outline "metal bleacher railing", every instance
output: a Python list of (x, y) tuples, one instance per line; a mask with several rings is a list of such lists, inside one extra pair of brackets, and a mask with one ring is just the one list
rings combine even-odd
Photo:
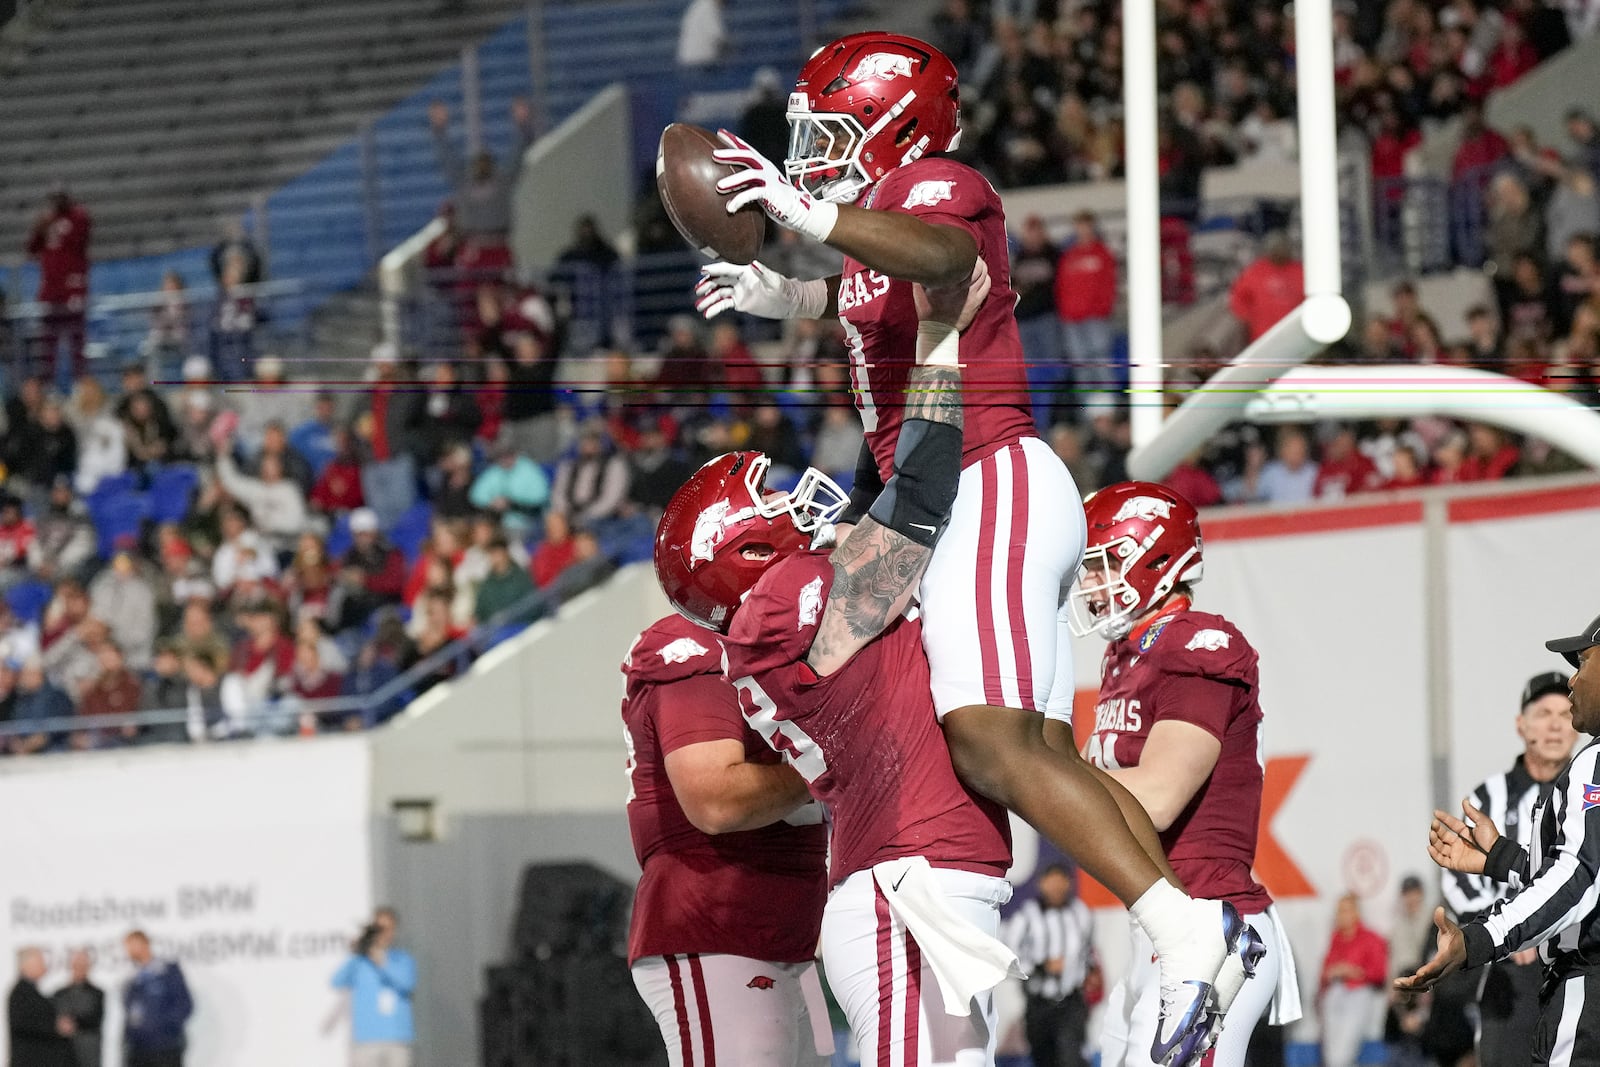
[[(371, 728), (398, 713), (424, 688), (424, 682), (447, 671), (450, 677), (464, 672), (479, 655), (549, 614), (556, 606), (548, 595), (536, 591), (491, 617), (465, 635), (417, 661), (411, 667), (370, 692), (312, 701), (283, 696), (259, 702), (203, 731), (204, 740), (226, 740), (311, 733), (303, 723), (313, 720), (320, 729), (354, 728), (349, 722), (358, 718), (361, 728)], [(130, 725), (145, 730), (164, 727), (180, 727), (187, 736), (193, 712), (187, 707), (114, 714), (0, 722), (0, 739), (48, 735), (55, 744), (75, 733), (108, 734)]]
[[(178, 292), (143, 292), (92, 299), (87, 307), (85, 351), (90, 372), (104, 375), (131, 362), (142, 362), (151, 381), (176, 380), (186, 355), (205, 355), (211, 364), (210, 377), (224, 382), (248, 379), (251, 362), (265, 354), (306, 350), (313, 298), (303, 281), (286, 279), (236, 287), (225, 294), (215, 286), (188, 288)], [(25, 302), (6, 308), (0, 316), (0, 365), (6, 369), (5, 387), (15, 386), (15, 375), (52, 374), (53, 355), (45, 350), (43, 325), (46, 305)]]

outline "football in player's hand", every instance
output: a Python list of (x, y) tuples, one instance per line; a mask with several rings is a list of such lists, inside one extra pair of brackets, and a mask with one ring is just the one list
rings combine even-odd
[(728, 197), (716, 190), (716, 180), (736, 172), (740, 168), (716, 162), (711, 156), (715, 150), (726, 147), (711, 131), (681, 122), (667, 126), (660, 139), (656, 169), (658, 187), (664, 207), (675, 227), (690, 243), (709, 256), (744, 265), (757, 257), (765, 234), (766, 216), (755, 202), (730, 215), (726, 209)]

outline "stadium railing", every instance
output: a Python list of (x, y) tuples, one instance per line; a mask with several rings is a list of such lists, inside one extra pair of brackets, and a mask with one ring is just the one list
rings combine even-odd
[(1460, 267), (1479, 268), (1487, 260), (1487, 186), (1499, 167), (1491, 166), (1471, 169), (1454, 178), (1423, 175), (1373, 180), (1372, 221), (1377, 257), (1394, 270), (1415, 275), (1436, 273)]
[[(310, 701), (284, 696), (253, 705), (242, 717), (225, 719), (225, 729), (205, 742), (292, 735), (298, 732), (297, 723), (302, 716), (311, 716), (321, 723), (334, 723), (359, 714), (362, 728), (372, 728), (398, 713), (418, 694), (420, 683), (448, 666), (455, 675), (464, 671), (479, 655), (552, 612), (555, 606), (547, 595), (537, 590), (488, 619), (457, 640), (435, 651), (371, 692)], [(0, 738), (50, 735), (53, 744), (74, 733), (102, 733), (131, 727), (188, 726), (191, 713), (187, 707), (114, 714), (0, 722)], [(123, 748), (142, 746), (139, 741), (104, 746)]]
[[(154, 291), (92, 298), (87, 306), (85, 353), (91, 373), (113, 370), (136, 360), (143, 362), (152, 381), (178, 377), (185, 356), (203, 354), (212, 362), (212, 377), (224, 381), (247, 378), (248, 361), (264, 355), (306, 351), (315, 297), (304, 282), (293, 278), (241, 286), (225, 296), (216, 286), (200, 286), (176, 292)], [(0, 361), (9, 373), (50, 373), (51, 354), (43, 350), (43, 329), (49, 306), (31, 301), (9, 306), (0, 319)], [(152, 329), (155, 313), (175, 303), (183, 309), (184, 336), (180, 344), (157, 344)], [(227, 302), (248, 301), (255, 324), (247, 331), (230, 335), (220, 329), (219, 311)]]

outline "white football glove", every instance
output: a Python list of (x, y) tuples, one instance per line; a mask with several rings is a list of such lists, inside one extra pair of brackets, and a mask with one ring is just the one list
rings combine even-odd
[(701, 267), (703, 276), (695, 288), (697, 310), (708, 319), (730, 309), (770, 319), (820, 318), (827, 305), (827, 283), (823, 280), (799, 281), (777, 273), (755, 261), (746, 266), (718, 261)]
[(818, 200), (793, 185), (777, 166), (746, 142), (725, 130), (718, 130), (718, 136), (730, 147), (713, 151), (714, 161), (744, 168), (717, 181), (716, 189), (725, 195), (742, 189), (728, 199), (727, 210), (731, 215), (752, 202), (759, 202), (766, 214), (779, 224), (820, 241), (825, 241), (834, 228), (839, 213), (836, 204)]

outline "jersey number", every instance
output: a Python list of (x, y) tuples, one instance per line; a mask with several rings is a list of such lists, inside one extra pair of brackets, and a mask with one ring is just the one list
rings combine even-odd
[(741, 709), (748, 724), (808, 782), (814, 782), (828, 771), (826, 760), (819, 746), (795, 722), (777, 719), (776, 704), (751, 675), (733, 681), (740, 695)]
[(845, 332), (850, 355), (850, 375), (864, 432), (876, 432), (878, 425), (878, 418), (874, 399), (871, 392), (870, 375), (865, 361), (864, 344), (858, 328), (848, 320), (841, 316), (840, 320)]
[(1121, 769), (1114, 752), (1118, 734), (1109, 732), (1091, 734), (1084, 755), (1086, 761), (1105, 770)]

